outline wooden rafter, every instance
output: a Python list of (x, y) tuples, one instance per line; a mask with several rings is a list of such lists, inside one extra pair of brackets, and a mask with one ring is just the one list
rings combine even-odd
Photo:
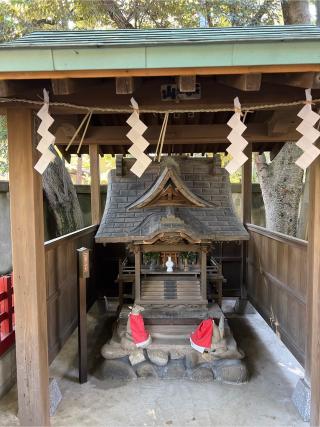
[(259, 91), (261, 86), (261, 73), (253, 73), (251, 74), (231, 75), (219, 76), (217, 79), (218, 82), (231, 87), (238, 89), (242, 91)]

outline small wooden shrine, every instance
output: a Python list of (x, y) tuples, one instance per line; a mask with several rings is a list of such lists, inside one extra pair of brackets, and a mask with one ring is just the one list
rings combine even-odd
[[(111, 172), (109, 179), (109, 190), (104, 214), (95, 240), (99, 243), (127, 243), (129, 250), (135, 254), (134, 276), (132, 280), (135, 284), (135, 302), (139, 304), (207, 304), (208, 278), (219, 288), (223, 278), (217, 262), (208, 255), (214, 242), (248, 240), (248, 233), (238, 219), (233, 209), (230, 184), (226, 171), (221, 167), (219, 157), (209, 158), (193, 158), (192, 157), (164, 157), (160, 163), (154, 161), (140, 179), (129, 170), (134, 160), (129, 158), (123, 159), (121, 167)], [(165, 264), (170, 256), (174, 263), (173, 272), (167, 272)], [(127, 265), (122, 273), (133, 273), (133, 268)], [(124, 280), (120, 273), (119, 281)]]

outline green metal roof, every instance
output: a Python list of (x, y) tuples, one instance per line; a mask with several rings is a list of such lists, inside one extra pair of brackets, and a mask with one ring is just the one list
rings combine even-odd
[(118, 46), (130, 46), (135, 45), (140, 46), (180, 44), (178, 45), (205, 43), (219, 43), (263, 41), (267, 41), (320, 40), (320, 28), (315, 26), (263, 26), (259, 27), (238, 27), (204, 28), (180, 29), (135, 29), (113, 30), (105, 30), (61, 31), (44, 31), (34, 32), (14, 41), (0, 45), (1, 48), (42, 47), (52, 47), (56, 48), (61, 47)]
[(144, 70), (178, 68), (235, 67), (269, 66), (278, 65), (320, 64), (320, 28), (315, 26), (265, 26), (263, 27), (240, 27), (181, 29), (111, 30), (101, 31), (53, 31), (32, 33), (12, 42), (0, 45), (0, 78), (2, 73), (44, 72), (100, 70)]

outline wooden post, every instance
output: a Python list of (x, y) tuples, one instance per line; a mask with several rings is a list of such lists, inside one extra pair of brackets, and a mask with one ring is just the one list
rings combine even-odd
[(32, 138), (33, 130), (33, 114), (30, 109), (14, 108), (7, 111), (10, 180), (11, 231), (14, 279), (14, 290), (16, 329), (16, 351), (19, 416), (20, 424), (24, 426), (49, 426), (48, 353), (47, 318), (44, 238), (43, 195), (41, 177), (33, 168), (36, 161)]
[(207, 300), (207, 248), (201, 247), (201, 296), (202, 300)]
[(86, 298), (86, 279), (90, 277), (89, 260), (89, 249), (83, 247), (77, 250), (78, 254), (78, 342), (79, 364), (79, 380), (80, 384), (87, 382), (87, 321)]
[(312, 164), (310, 174), (310, 193), (309, 216), (309, 231), (308, 260), (308, 286), (310, 293), (307, 299), (307, 314), (309, 322), (307, 330), (312, 335), (307, 337), (306, 376), (310, 370), (311, 374), (311, 426), (319, 426), (320, 422), (320, 342), (319, 338), (320, 334), (320, 157)]
[[(241, 196), (242, 197), (241, 204), (241, 212), (242, 220), (244, 224), (251, 223), (252, 192), (252, 145), (248, 144), (243, 153), (248, 156), (248, 160), (247, 160), (242, 167)], [(247, 299), (247, 264), (248, 244), (246, 241), (242, 241), (242, 255), (241, 278), (241, 299)]]
[(99, 156), (99, 148), (97, 144), (89, 145), (90, 164), (91, 184), (91, 212), (92, 224), (99, 224), (101, 219), (101, 209), (100, 186), (100, 179)]
[(140, 302), (140, 287), (141, 263), (141, 249), (139, 245), (136, 245), (134, 250), (135, 252), (135, 301)]

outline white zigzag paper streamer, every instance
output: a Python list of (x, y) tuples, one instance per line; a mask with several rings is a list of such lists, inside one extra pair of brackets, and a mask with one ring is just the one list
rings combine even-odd
[(305, 170), (318, 156), (320, 153), (320, 151), (313, 143), (319, 138), (320, 134), (319, 130), (315, 129), (314, 126), (318, 121), (320, 119), (320, 115), (316, 113), (312, 110), (312, 102), (311, 89), (305, 89), (307, 104), (299, 111), (298, 116), (303, 119), (302, 121), (296, 129), (300, 133), (303, 135), (297, 142), (296, 145), (303, 150), (303, 154), (295, 161), (296, 165)]
[(50, 145), (53, 145), (55, 141), (55, 136), (47, 129), (53, 124), (54, 120), (49, 113), (49, 97), (48, 93), (44, 88), (44, 104), (41, 108), (37, 114), (37, 116), (41, 119), (41, 123), (36, 132), (42, 137), (36, 149), (42, 154), (40, 158), (34, 167), (41, 175), (43, 174), (50, 162), (54, 160), (55, 155), (50, 149)]
[(227, 137), (231, 144), (226, 151), (232, 155), (232, 160), (226, 165), (225, 169), (231, 174), (235, 172), (245, 163), (248, 158), (243, 152), (244, 148), (249, 144), (242, 135), (246, 128), (245, 124), (241, 120), (241, 105), (237, 96), (234, 100), (234, 104), (235, 112), (227, 124), (232, 130)]
[(131, 103), (134, 110), (130, 116), (127, 121), (128, 125), (132, 128), (126, 135), (133, 143), (133, 144), (128, 151), (132, 156), (136, 158), (136, 162), (134, 164), (130, 169), (136, 176), (141, 177), (144, 172), (152, 161), (144, 152), (149, 145), (148, 141), (141, 135), (146, 131), (147, 127), (139, 118), (138, 105), (134, 98), (131, 98)]

